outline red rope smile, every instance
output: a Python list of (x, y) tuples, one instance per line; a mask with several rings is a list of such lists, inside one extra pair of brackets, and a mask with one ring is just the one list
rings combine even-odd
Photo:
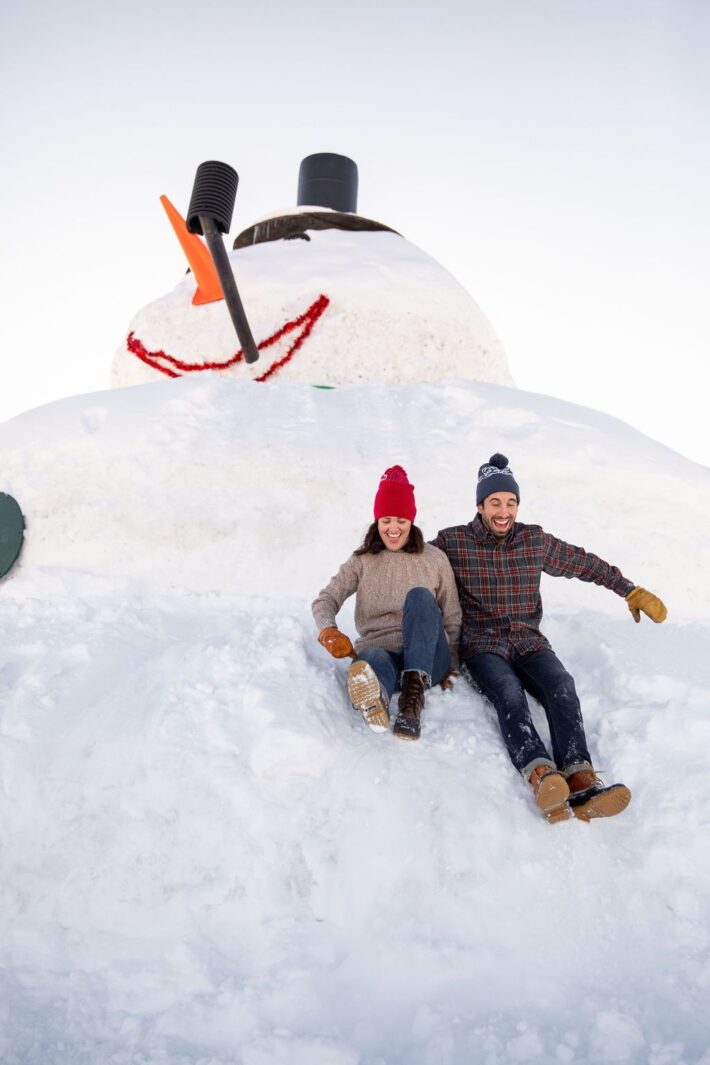
[[(243, 353), (241, 349), (223, 362), (192, 363), (183, 361), (162, 351), (148, 351), (132, 331), (127, 337), (126, 346), (131, 353), (152, 368), (173, 379), (187, 373), (209, 370), (224, 370), (243, 361)], [(292, 343), (285, 355), (254, 380), (261, 382), (265, 381), (289, 362), (310, 335), (314, 326), (329, 305), (330, 299), (322, 294), (301, 316), (287, 323), (271, 336), (260, 342), (257, 346), (259, 351), (264, 350), (276, 343), (284, 336), (303, 326), (304, 327)]]

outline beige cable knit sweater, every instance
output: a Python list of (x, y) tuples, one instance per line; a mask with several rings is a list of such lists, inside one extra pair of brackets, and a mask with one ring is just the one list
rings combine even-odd
[(312, 613), (319, 630), (336, 625), (335, 618), (343, 603), (351, 594), (356, 593), (355, 624), (360, 637), (354, 644), (356, 651), (375, 646), (394, 652), (402, 651), (401, 623), (404, 599), (413, 587), (425, 587), (433, 593), (441, 611), (444, 626), (452, 653), (453, 666), (458, 666), (458, 648), (461, 626), (461, 610), (452, 569), (446, 554), (426, 543), (422, 555), (385, 550), (377, 554), (351, 555), (312, 603)]

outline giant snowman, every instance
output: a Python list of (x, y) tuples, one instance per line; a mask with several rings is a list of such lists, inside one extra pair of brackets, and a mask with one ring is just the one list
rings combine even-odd
[[(506, 385), (513, 384), (502, 345), (474, 300), (440, 264), (388, 227), (357, 214), (357, 169), (348, 158), (325, 153), (304, 158), (299, 175), (298, 207), (264, 218), (238, 236), (229, 257), (260, 357), (249, 365), (243, 355), (215, 278), (216, 298), (200, 297), (199, 264), (173, 290), (138, 311), (113, 362), (112, 383), (119, 386), (200, 373), (208, 369), (239, 379), (290, 379), (316, 385), (337, 385), (377, 380), (392, 383), (435, 381), (448, 376)], [(189, 240), (200, 258), (199, 236), (188, 235), (181, 216), (162, 198), (184, 247)]]

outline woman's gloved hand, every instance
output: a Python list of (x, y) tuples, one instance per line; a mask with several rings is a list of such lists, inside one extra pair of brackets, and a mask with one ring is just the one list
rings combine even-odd
[(446, 674), (439, 683), (442, 690), (452, 690), (454, 686), (453, 679), (460, 676), (459, 671), (452, 668)]
[(321, 630), (318, 636), (318, 642), (334, 657), (339, 659), (348, 657), (354, 654), (353, 646), (348, 636), (339, 631), (334, 625)]
[(625, 597), (630, 611), (636, 623), (640, 622), (640, 611), (656, 623), (662, 623), (667, 618), (667, 609), (662, 601), (652, 593), (640, 587), (636, 587)]

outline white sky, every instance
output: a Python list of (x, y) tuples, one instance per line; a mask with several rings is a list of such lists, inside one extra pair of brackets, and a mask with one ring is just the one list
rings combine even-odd
[(710, 388), (708, 315), (710, 3), (694, 2), (544, 0), (483, 2), (267, 2), (144, 3), (133, 0), (60, 4), (28, 0), (3, 6), (0, 18), (0, 132), (4, 161), (0, 182), (3, 234), (0, 264), (0, 420), (61, 396), (107, 387), (109, 363), (135, 311), (173, 286), (185, 265), (157, 198), (163, 192), (185, 211), (196, 167), (206, 158), (228, 161), (241, 175), (231, 236), (267, 212), (295, 203), (298, 162), (313, 151), (337, 151), (355, 158), (360, 170), (359, 212), (390, 225), (443, 263), (475, 297), (504, 343), (517, 384), (614, 414), (697, 461), (710, 465), (710, 439), (705, 410)]

